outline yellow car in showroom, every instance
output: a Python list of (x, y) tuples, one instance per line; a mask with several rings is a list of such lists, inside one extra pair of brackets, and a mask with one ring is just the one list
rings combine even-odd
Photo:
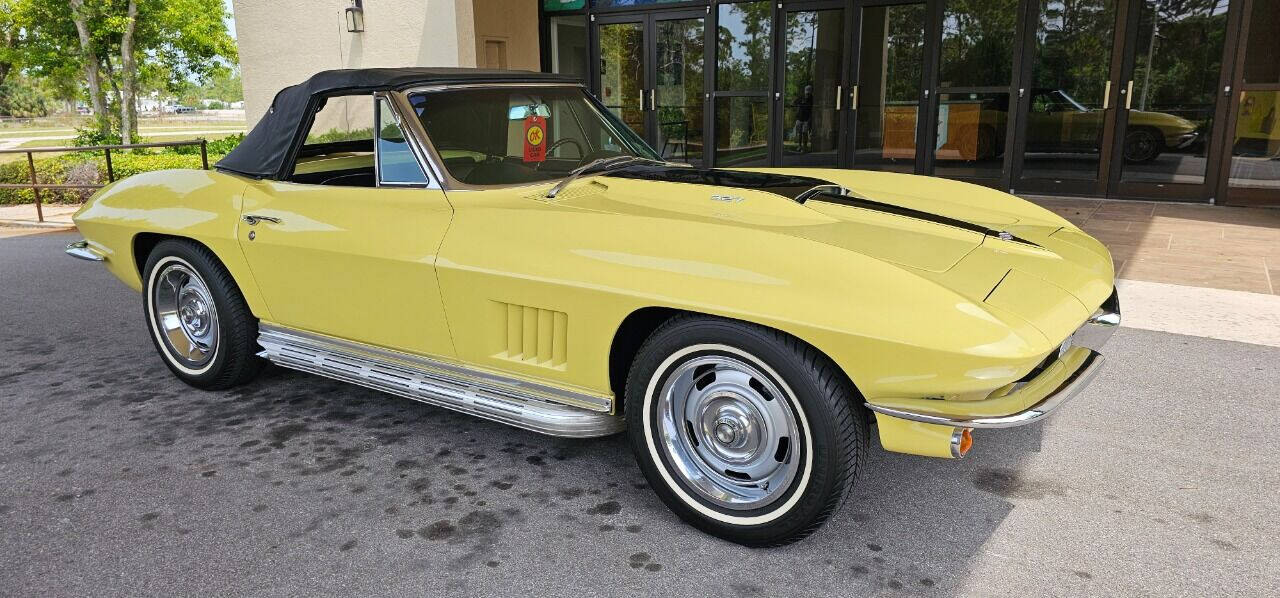
[(947, 458), (962, 457), (972, 444), (971, 430), (1034, 423), (1081, 391), (1102, 365), (1099, 350), (1120, 321), (1112, 261), (1104, 246), (1064, 219), (1020, 199), (987, 188), (918, 176), (841, 170), (706, 170), (665, 162), (572, 78), (542, 73), (416, 68), (328, 71), (280, 92), (262, 121), (213, 171), (174, 170), (136, 175), (98, 192), (74, 218), (85, 239), (67, 247), (71, 255), (99, 262), (142, 296), (151, 338), (169, 370), (196, 389), (222, 389), (248, 382), (267, 361), (550, 435), (590, 438), (627, 430), (640, 468), (662, 500), (681, 518), (710, 533), (746, 545), (778, 545), (807, 536), (842, 503), (872, 447), (871, 424), (886, 450)]

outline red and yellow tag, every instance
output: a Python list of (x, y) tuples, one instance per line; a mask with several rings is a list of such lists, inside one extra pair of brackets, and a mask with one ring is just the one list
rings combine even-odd
[(543, 116), (531, 115), (524, 120), (524, 162), (543, 162), (546, 158), (546, 121)]

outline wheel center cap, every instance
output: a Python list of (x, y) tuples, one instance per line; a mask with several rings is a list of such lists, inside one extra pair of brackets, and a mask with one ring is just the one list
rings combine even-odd
[(740, 434), (740, 430), (731, 422), (722, 419), (721, 421), (717, 422), (714, 433), (717, 442), (723, 445), (728, 446), (733, 444)]

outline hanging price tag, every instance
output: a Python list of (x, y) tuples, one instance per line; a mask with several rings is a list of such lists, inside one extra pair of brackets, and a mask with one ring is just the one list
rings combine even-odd
[(546, 121), (544, 117), (532, 115), (525, 118), (524, 125), (524, 162), (543, 162), (546, 158), (545, 142), (546, 132)]

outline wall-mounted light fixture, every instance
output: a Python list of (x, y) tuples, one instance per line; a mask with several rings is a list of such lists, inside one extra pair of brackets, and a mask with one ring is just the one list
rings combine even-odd
[(365, 31), (364, 14), (362, 4), (362, 0), (352, 0), (352, 5), (345, 9), (345, 15), (347, 31), (351, 33), (357, 33)]

